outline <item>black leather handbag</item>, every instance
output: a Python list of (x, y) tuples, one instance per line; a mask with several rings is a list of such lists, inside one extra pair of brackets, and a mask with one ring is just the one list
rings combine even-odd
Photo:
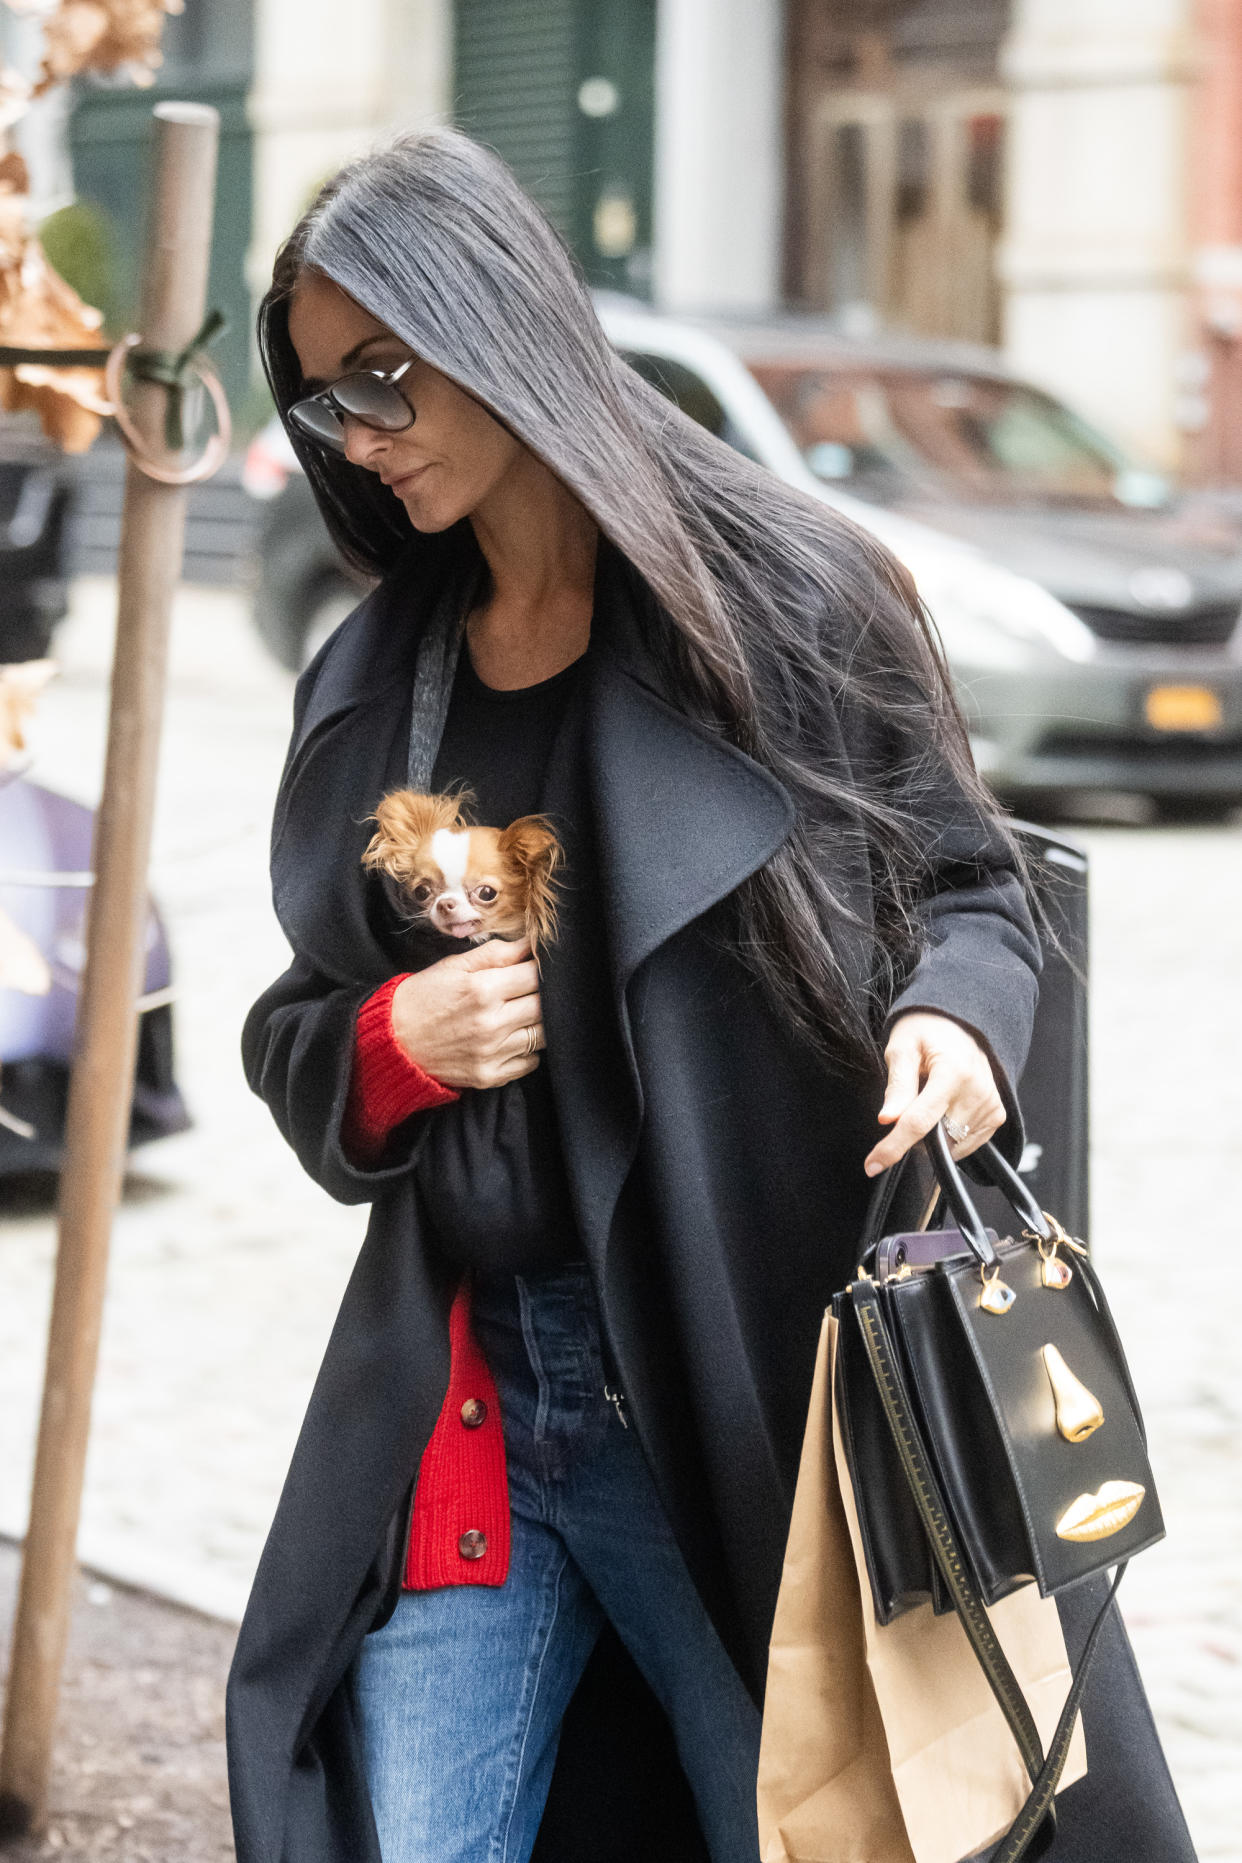
[[(941, 1126), (926, 1141), (951, 1227), (883, 1235), (898, 1172), (887, 1173), (873, 1197), (857, 1279), (833, 1300), (839, 1327), (835, 1394), (878, 1621), (884, 1624), (922, 1602), (957, 1613), (1021, 1751), (1033, 1788), (1017, 1820), (993, 1853), (992, 1863), (1043, 1854), (1054, 1834), (1054, 1799), (1094, 1650), (1128, 1558), (1164, 1536), (1139, 1407), (1116, 1329), (1088, 1252), (1037, 1206), (1024, 1182), (991, 1144), (974, 1153), (971, 1166), (1003, 1195), (1019, 1217), (1019, 1234), (1003, 1241), (983, 1225)], [(1047, 1754), (984, 1608), (1032, 1581), (1046, 1597), (1115, 1565), (1116, 1576), (1089, 1636)]]

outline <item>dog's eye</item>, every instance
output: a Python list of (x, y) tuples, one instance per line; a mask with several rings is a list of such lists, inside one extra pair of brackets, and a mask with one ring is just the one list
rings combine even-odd
[(487, 904), (493, 903), (498, 896), (497, 889), (490, 885), (485, 884), (476, 889), (475, 897), (480, 903)]
[(424, 881), (415, 886), (412, 890), (411, 897), (417, 903), (421, 904), (426, 902), (431, 896), (434, 889), (429, 882)]

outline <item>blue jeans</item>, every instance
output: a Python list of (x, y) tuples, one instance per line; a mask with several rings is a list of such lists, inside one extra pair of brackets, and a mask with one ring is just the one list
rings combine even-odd
[(501, 1395), (512, 1514), (512, 1564), (503, 1588), (459, 1587), (403, 1593), (392, 1619), (367, 1637), (351, 1674), (383, 1863), (528, 1863), (553, 1772), (562, 1718), (605, 1620), (610, 1620), (669, 1717), (683, 1769), (693, 1792), (713, 1863), (758, 1863), (755, 1793), (760, 1716), (719, 1641), (672, 1537), (632, 1426), (607, 1396), (595, 1300), (586, 1267), (573, 1266), (477, 1289), (474, 1325)]

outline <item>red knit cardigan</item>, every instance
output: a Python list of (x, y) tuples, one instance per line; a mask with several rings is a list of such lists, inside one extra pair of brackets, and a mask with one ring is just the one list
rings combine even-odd
[[(405, 1588), (424, 1589), (456, 1584), (502, 1585), (507, 1577), (510, 1552), (510, 1520), (504, 1440), (498, 1393), (471, 1326), (469, 1283), (461, 1283), (450, 1312), (450, 1378), (440, 1414), (419, 1466), (404, 1580)], [(460, 1096), (406, 1057), (392, 1027), (392, 998), (407, 972), (386, 981), (362, 1006), (357, 1017), (354, 1057), (343, 1134), (346, 1151), (360, 1163), (378, 1157), (390, 1132), (410, 1115), (455, 1101)]]

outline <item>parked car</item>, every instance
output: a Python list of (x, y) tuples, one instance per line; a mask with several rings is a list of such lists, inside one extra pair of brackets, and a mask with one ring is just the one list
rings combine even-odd
[[(629, 299), (599, 295), (605, 329), (627, 360), (688, 413), (731, 444), (880, 536), (911, 569), (941, 634), (965, 709), (979, 767), (999, 794), (1031, 803), (1072, 790), (1107, 788), (1148, 796), (1170, 816), (1224, 812), (1242, 802), (1242, 524), (1222, 506), (1196, 499), (1126, 459), (1119, 448), (1056, 398), (1014, 377), (990, 350), (886, 337), (853, 341), (819, 317), (747, 321), (668, 319)], [(257, 625), (287, 665), (300, 665), (357, 597), (321, 527), (306, 483), (277, 421), (255, 441), (245, 478), (254, 492), (270, 498), (256, 611)]]

